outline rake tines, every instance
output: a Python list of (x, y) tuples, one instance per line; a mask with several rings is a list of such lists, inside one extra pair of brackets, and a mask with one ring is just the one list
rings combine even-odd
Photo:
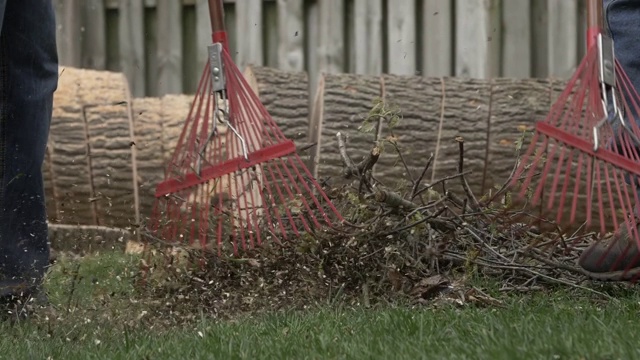
[(172, 244), (186, 245), (215, 252), (239, 254), (239, 250), (248, 250), (261, 245), (267, 240), (277, 242), (298, 238), (306, 234), (312, 234), (322, 227), (332, 227), (343, 218), (297, 154), (295, 144), (285, 136), (233, 61), (226, 46), (226, 34), (221, 27), (221, 1), (211, 1), (214, 44), (209, 47), (209, 60), (203, 72), (195, 97), (164, 179), (156, 188), (156, 200), (148, 228), (148, 238)]
[(624, 226), (636, 241), (640, 241), (638, 232), (636, 207), (639, 202), (637, 177), (640, 173), (640, 143), (638, 139), (640, 132), (635, 120), (635, 114), (640, 113), (639, 98), (622, 68), (613, 58), (613, 44), (604, 35), (597, 35), (597, 45), (591, 46), (567, 86), (553, 105), (546, 119), (536, 124), (536, 131), (526, 152), (519, 163), (511, 184), (519, 187), (519, 196), (538, 206), (544, 217), (554, 217), (556, 222), (574, 228), (579, 215), (585, 215), (585, 230), (596, 223), (601, 233)]

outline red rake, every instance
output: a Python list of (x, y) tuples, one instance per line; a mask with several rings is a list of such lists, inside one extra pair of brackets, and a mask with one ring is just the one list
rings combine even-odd
[(148, 226), (147, 238), (164, 243), (186, 245), (215, 252), (219, 255), (228, 252), (238, 255), (240, 249), (245, 250), (259, 246), (266, 240), (279, 242), (314, 232), (324, 225), (333, 227), (333, 221), (342, 222), (342, 217), (296, 152), (296, 145), (285, 137), (231, 58), (225, 29), (222, 0), (209, 0), (213, 44), (209, 46), (209, 58), (198, 85), (197, 91), (171, 160), (167, 167), (164, 180), (156, 188), (156, 200)]
[(612, 39), (602, 31), (602, 3), (596, 0), (587, 0), (587, 52), (574, 75), (551, 109), (545, 120), (537, 123), (532, 141), (516, 170), (511, 185), (520, 185), (520, 199), (530, 197), (531, 204), (545, 207), (548, 212), (555, 212), (556, 222), (561, 225), (568, 211), (570, 225), (574, 223), (578, 212), (583, 212), (586, 216), (585, 229), (590, 228), (594, 222), (600, 225), (600, 232), (604, 235), (608, 227), (627, 226), (628, 234), (640, 244), (635, 210), (639, 203), (636, 178), (640, 173), (640, 131), (632, 114), (640, 114), (640, 99), (625, 72), (615, 57)]

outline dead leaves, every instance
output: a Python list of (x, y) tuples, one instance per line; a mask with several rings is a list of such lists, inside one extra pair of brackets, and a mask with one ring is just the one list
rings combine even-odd
[(451, 285), (448, 279), (441, 275), (436, 275), (420, 280), (412, 289), (410, 294), (415, 297), (421, 299), (429, 299), (441, 292), (448, 289)]
[(388, 273), (388, 278), (394, 291), (407, 293), (415, 303), (425, 305), (430, 304), (436, 306), (446, 304), (452, 304), (458, 306), (465, 306), (470, 305), (496, 307), (502, 307), (505, 305), (501, 301), (492, 297), (476, 287), (467, 285), (464, 280), (451, 280), (446, 276), (438, 274), (424, 278), (412, 285), (408, 285), (409, 279), (398, 271), (392, 268)]
[(481, 290), (475, 287), (471, 287), (463, 291), (460, 291), (450, 294), (453, 295), (446, 298), (449, 301), (453, 302), (458, 305), (465, 305), (472, 304), (478, 306), (497, 307), (504, 308), (503, 302), (488, 295)]

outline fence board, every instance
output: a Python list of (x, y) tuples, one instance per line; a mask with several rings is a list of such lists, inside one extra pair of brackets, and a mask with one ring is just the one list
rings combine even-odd
[(156, 30), (158, 26), (157, 12), (155, 8), (145, 9), (145, 24), (144, 28), (146, 36), (145, 37), (145, 53), (147, 54), (145, 62), (146, 68), (145, 74), (146, 76), (146, 96), (158, 96), (158, 56), (156, 56), (158, 47), (158, 34)]
[(259, 66), (263, 65), (263, 29), (262, 8), (263, 0), (245, 0), (237, 2), (236, 7), (236, 19), (235, 30), (238, 34), (242, 34), (243, 41), (239, 42), (237, 46), (237, 64), (242, 69), (247, 65), (254, 65)]
[(264, 20), (264, 30), (263, 41), (264, 41), (263, 48), (264, 56), (263, 64), (266, 66), (277, 68), (278, 64), (278, 43), (279, 39), (278, 30), (278, 11), (277, 4), (273, 2), (264, 3), (264, 12), (263, 16)]
[[(105, 12), (106, 34), (106, 46), (107, 50), (106, 63), (106, 69), (112, 71), (119, 71), (120, 67), (119, 33), (119, 21), (118, 10), (109, 9)], [(149, 35), (152, 37), (156, 35), (155, 32)], [(64, 62), (60, 64), (67, 66)]]
[(497, 0), (456, 0), (456, 9), (455, 13), (456, 25), (456, 62), (455, 75), (462, 77), (487, 78), (499, 75), (499, 55), (497, 51), (500, 41), (498, 30), (500, 26), (498, 17), (499, 9)]
[(507, 77), (524, 78), (530, 77), (531, 73), (531, 31), (530, 0), (511, 0), (502, 2), (503, 20), (503, 34), (504, 32), (502, 59), (502, 75)]
[(160, 95), (181, 93), (183, 91), (182, 64), (182, 31), (181, 4), (173, 0), (157, 0), (158, 38), (162, 40), (157, 42), (158, 72), (158, 94)]
[[(104, 0), (104, 4), (105, 8), (118, 8), (118, 4), (119, 0)], [(156, 7), (158, 0), (144, 0), (144, 6), (148, 8)], [(181, 2), (181, 4), (189, 6), (197, 4), (199, 0), (176, 0)], [(224, 4), (231, 3), (236, 3), (236, 0), (223, 0)], [(274, 1), (276, 0), (262, 0), (266, 2)]]
[(317, 85), (319, 68), (319, 58), (317, 54), (317, 50), (319, 45), (319, 4), (315, 1), (307, 2), (306, 15), (306, 37), (307, 46), (305, 56), (307, 60), (307, 68), (309, 72), (309, 80), (310, 96), (314, 98)]
[(225, 22), (225, 26), (228, 32), (228, 36), (229, 48), (235, 62), (237, 55), (237, 49), (238, 39), (243, 37), (238, 37), (237, 31), (231, 31), (237, 28), (236, 24), (237, 20), (236, 11), (235, 7), (225, 4), (224, 9)]
[(355, 12), (355, 7), (354, 0), (345, 0), (345, 6), (343, 9), (343, 16), (345, 20), (344, 25), (344, 30), (343, 37), (345, 44), (345, 62), (343, 70), (345, 72), (353, 73), (354, 69), (355, 57), (356, 57), (354, 49), (355, 45), (354, 26), (353, 22), (350, 22), (345, 19), (353, 19)]
[(196, 19), (196, 12), (195, 5), (183, 7), (182, 21), (183, 21), (183, 40), (183, 61), (182, 65), (183, 77), (183, 92), (194, 93), (197, 88), (199, 79), (202, 69), (197, 69), (197, 59), (196, 59), (199, 49), (197, 49), (203, 47), (206, 49), (206, 43), (198, 43), (195, 41), (188, 41), (188, 39), (193, 39), (197, 38)]
[(319, 42), (317, 50), (318, 62), (318, 72), (335, 73), (343, 72), (344, 68), (344, 45), (343, 30), (344, 26), (343, 15), (344, 0), (321, 0), (319, 3), (319, 16), (318, 21), (319, 29)]
[(196, 62), (199, 74), (204, 69), (208, 60), (208, 52), (207, 48), (212, 42), (212, 31), (208, 8), (208, 0), (196, 0), (195, 6), (196, 14), (196, 39), (197, 43), (196, 50), (197, 57)]
[(422, 36), (423, 40), (422, 55), (422, 74), (425, 76), (449, 76), (453, 68), (453, 32), (454, 28), (453, 19), (453, 0), (424, 0), (422, 15)]
[(544, 77), (548, 72), (548, 63), (549, 61), (547, 41), (548, 35), (548, 19), (547, 12), (548, 2), (539, 0), (531, 2), (532, 26), (534, 30), (532, 34), (532, 41), (531, 45), (535, 51), (532, 51), (532, 55), (531, 59), (532, 63), (532, 77)]
[(580, 0), (578, 3), (577, 25), (578, 29), (577, 38), (578, 57), (577, 61), (580, 61), (586, 52), (586, 33), (587, 29), (586, 8), (586, 2)]
[(120, 71), (124, 73), (129, 81), (131, 91), (134, 96), (141, 97), (145, 95), (145, 64), (144, 29), (144, 5), (143, 0), (121, 0), (119, 10), (119, 38), (120, 60)]
[(389, 51), (388, 54), (388, 72), (392, 74), (403, 75), (414, 75), (416, 71), (416, 21), (415, 17), (416, 11), (416, 5), (414, 0), (397, 0), (389, 3), (387, 11), (388, 15), (387, 37)]
[(380, 55), (383, 53), (382, 8), (382, 0), (355, 0), (353, 20), (354, 24), (353, 37), (353, 43), (351, 47), (354, 61), (352, 71), (358, 74), (378, 74), (382, 72), (382, 59)]
[(277, 0), (278, 12), (278, 68), (287, 71), (300, 71), (304, 70), (304, 38), (303, 34), (307, 32), (304, 29), (304, 4), (303, 0)]
[(102, 0), (85, 0), (83, 10), (83, 18), (92, 20), (85, 23), (84, 28), (85, 28), (82, 47), (82, 67), (100, 70), (105, 69), (106, 65), (107, 48), (106, 43), (106, 26), (105, 13)]
[(54, 0), (54, 6), (57, 20), (66, 26), (57, 26), (57, 44), (60, 62), (68, 66), (80, 67), (82, 61), (81, 50), (82, 27), (82, 0)]
[(547, 13), (549, 18), (548, 27), (548, 31), (549, 67), (548, 72), (550, 76), (566, 77), (571, 76), (572, 71), (578, 62), (578, 5), (576, 0), (565, 0), (561, 1), (553, 0), (548, 0), (548, 9)]

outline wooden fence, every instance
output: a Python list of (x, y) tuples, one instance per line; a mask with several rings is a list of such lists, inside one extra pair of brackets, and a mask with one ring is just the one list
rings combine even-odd
[[(284, 70), (304, 71), (310, 74), (310, 89), (314, 89), (320, 72), (332, 73), (387, 74), (489, 78), (497, 76), (521, 78), (568, 77), (584, 53), (585, 12), (581, 1), (570, 0), (225, 0), (225, 13), (232, 51), (241, 68), (249, 64), (268, 66)], [(206, 47), (210, 42), (210, 25), (206, 0), (54, 0), (58, 19), (58, 45), (62, 65), (100, 70), (121, 71), (127, 76), (134, 96), (158, 96), (174, 93), (190, 94), (194, 92), (206, 58)]]

